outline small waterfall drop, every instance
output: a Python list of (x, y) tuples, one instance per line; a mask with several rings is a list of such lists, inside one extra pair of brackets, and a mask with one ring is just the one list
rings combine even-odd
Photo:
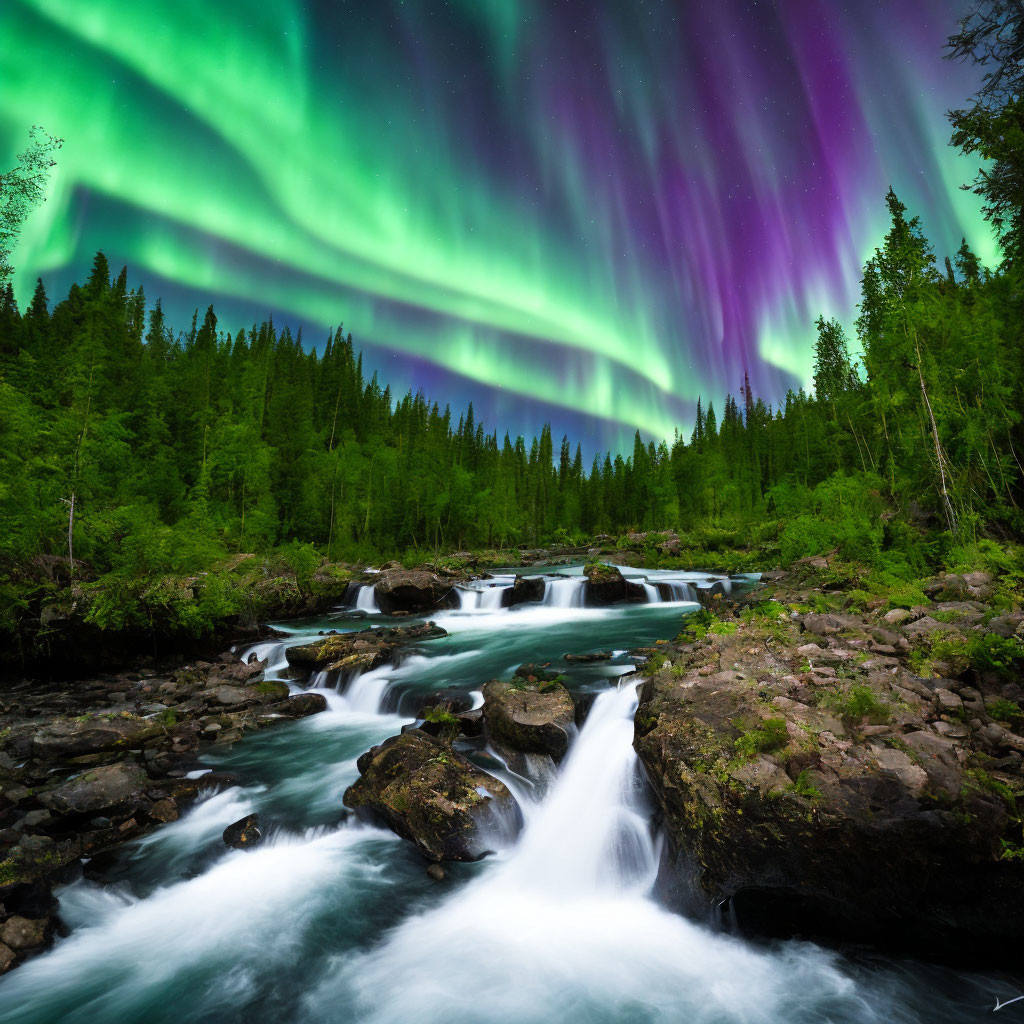
[(358, 592), (355, 608), (368, 613), (379, 613), (380, 611), (376, 598), (375, 589), (374, 585), (362, 585)]
[(661, 603), (661, 596), (657, 587), (652, 584), (647, 582), (643, 582), (642, 586), (644, 590), (647, 603)]
[(576, 608), (583, 607), (584, 601), (584, 588), (587, 581), (582, 577), (559, 577), (545, 580), (545, 591), (543, 601), (543, 606), (558, 608)]

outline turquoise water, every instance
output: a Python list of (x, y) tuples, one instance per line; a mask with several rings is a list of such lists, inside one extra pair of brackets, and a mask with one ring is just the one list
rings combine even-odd
[[(650, 897), (661, 853), (631, 745), (635, 682), (619, 678), (632, 665), (622, 653), (609, 662), (573, 666), (561, 659), (566, 652), (618, 651), (673, 636), (690, 604), (662, 603), (599, 609), (560, 604), (445, 612), (433, 616), (451, 635), (413, 648), (402, 665), (347, 682), (342, 693), (326, 687), (328, 712), (260, 733), (204, 758), (205, 766), (237, 773), (243, 783), (215, 794), (59, 894), (71, 935), (0, 982), (0, 1022), (92, 1024), (187, 1022), (367, 1022), (378, 1024), (486, 1024), (679, 1022), (968, 1021), (990, 1014), (995, 998), (1020, 994), (1009, 980), (882, 958), (842, 956), (808, 943), (753, 944), (668, 912)], [(592, 709), (559, 772), (534, 760), (511, 776), (494, 760), (521, 800), (525, 826), (520, 838), (479, 863), (452, 866), (444, 883), (432, 882), (410, 844), (346, 815), (340, 797), (356, 776), (357, 755), (401, 729), (425, 695), (444, 687), (474, 694), (488, 678), (507, 676), (522, 661), (548, 661), (567, 673), (571, 689), (595, 697)], [(271, 824), (268, 840), (254, 851), (229, 851), (221, 841), (222, 828), (253, 810)], [(294, 643), (323, 630), (363, 628), (367, 620), (345, 614), (286, 625)], [(283, 648), (269, 644), (259, 651), (280, 668)], [(995, 1019), (1024, 1019), (1019, 1006), (1008, 1006)]]

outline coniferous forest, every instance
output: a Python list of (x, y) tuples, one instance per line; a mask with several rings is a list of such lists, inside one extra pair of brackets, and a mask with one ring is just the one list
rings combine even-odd
[[(998, 267), (984, 267), (965, 242), (956, 253), (934, 253), (916, 217), (891, 190), (884, 198), (891, 226), (864, 267), (856, 323), (818, 319), (813, 392), (791, 391), (774, 407), (744, 385), (739, 395), (701, 399), (692, 425), (672, 438), (634, 442), (632, 452), (584, 458), (577, 438), (508, 436), (467, 409), (442, 408), (426, 394), (397, 395), (362, 371), (358, 340), (340, 326), (326, 338), (310, 339), (268, 322), (231, 332), (210, 307), (186, 324), (170, 324), (159, 304), (133, 285), (129, 268), (111, 268), (99, 252), (88, 276), (65, 296), (47, 296), (41, 281), (27, 309), (19, 309), (9, 280), (0, 298), (0, 555), (4, 581), (2, 627), (13, 632), (46, 592), (69, 584), (109, 586), (210, 570), (239, 553), (278, 554), (287, 562), (417, 560), (459, 550), (587, 543), (594, 535), (677, 530), (695, 550), (758, 549), (757, 565), (831, 550), (903, 571), (923, 571), (953, 548), (1019, 536), (1022, 528), (1024, 340), (1021, 247), (1020, 67), (1008, 45), (982, 25), (953, 38), (953, 55), (977, 61), (988, 77), (972, 108), (951, 113), (954, 146), (989, 159), (974, 183), (1006, 257)], [(36, 129), (20, 166), (6, 176), (7, 256), (60, 145)]]

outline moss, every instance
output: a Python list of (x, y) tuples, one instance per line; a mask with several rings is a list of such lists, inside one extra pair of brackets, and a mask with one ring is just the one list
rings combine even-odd
[(838, 714), (849, 724), (856, 724), (866, 718), (873, 724), (883, 724), (891, 718), (891, 708), (880, 700), (874, 691), (866, 685), (854, 685), (846, 691), (836, 691), (824, 695), (820, 701), (820, 705)]
[(792, 785), (792, 789), (797, 795), (809, 800), (815, 800), (820, 799), (822, 795), (820, 790), (810, 781), (809, 770), (805, 768), (798, 774), (796, 779)]
[(1000, 698), (986, 703), (986, 711), (993, 719), (1017, 726), (1024, 720), (1024, 713), (1016, 702)]
[(757, 726), (744, 731), (734, 742), (735, 747), (741, 754), (749, 759), (755, 757), (758, 753), (776, 750), (786, 745), (788, 741), (788, 734), (785, 719), (781, 718), (770, 718), (764, 720)]
[(648, 677), (655, 675), (663, 668), (668, 659), (662, 653), (656, 653), (648, 658), (648, 659), (643, 665), (640, 670), (641, 674)]

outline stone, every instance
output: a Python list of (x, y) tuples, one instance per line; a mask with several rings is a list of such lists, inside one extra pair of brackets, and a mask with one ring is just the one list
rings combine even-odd
[(223, 833), (223, 840), (226, 845), (234, 849), (252, 849), (261, 842), (263, 837), (259, 825), (259, 815), (255, 814), (250, 814), (228, 826)]
[(558, 760), (567, 752), (571, 735), (575, 733), (575, 707), (571, 695), (561, 683), (550, 680), (536, 684), (489, 682), (483, 687), (484, 701), (483, 713), (487, 731), (493, 740), (522, 752), (545, 753)]
[(38, 795), (39, 802), (56, 814), (94, 814), (122, 809), (131, 809), (139, 805), (143, 798), (143, 792), (150, 780), (142, 768), (131, 762), (122, 762), (117, 764), (95, 768)]
[(154, 802), (149, 811), (150, 818), (161, 823), (166, 823), (177, 820), (179, 816), (178, 808), (174, 800), (170, 798), (163, 798)]
[(4, 974), (13, 967), (17, 956), (9, 947), (0, 942), (0, 974)]
[(496, 842), (508, 842), (522, 822), (514, 799), (504, 784), (471, 763), (448, 744), (415, 728), (389, 739), (363, 754), (356, 762), (361, 776), (344, 794), (344, 806), (367, 812), (383, 820), (394, 832), (411, 842), (430, 861), (475, 861), (493, 850)]
[(509, 601), (510, 606), (528, 602), (539, 602), (544, 598), (545, 584), (542, 576), (516, 576)]
[(961, 710), (963, 706), (963, 702), (960, 696), (945, 688), (940, 688), (935, 691), (935, 697), (940, 713), (949, 714), (954, 714)]
[(399, 610), (409, 612), (426, 612), (439, 608), (451, 592), (452, 586), (450, 579), (445, 579), (431, 571), (396, 569), (381, 570), (376, 576), (374, 587), (378, 607), (386, 614)]
[(948, 624), (940, 622), (929, 616), (925, 615), (903, 626), (903, 631), (906, 636), (913, 638), (918, 638), (935, 632), (944, 631), (954, 631), (953, 627)]
[(585, 566), (583, 575), (586, 579), (584, 586), (584, 604), (595, 606), (605, 606), (630, 600), (631, 594), (630, 586), (617, 567), (600, 563)]
[(883, 614), (883, 619), (891, 625), (898, 626), (914, 618), (914, 613), (905, 608), (894, 608)]
[(825, 613), (816, 613), (812, 612), (804, 615), (802, 619), (803, 629), (821, 636), (834, 635), (845, 629), (855, 628), (860, 623), (854, 616), (845, 614)]
[(162, 725), (156, 721), (128, 715), (90, 715), (79, 718), (52, 721), (34, 735), (32, 742), (32, 755), (42, 760), (62, 760), (94, 753), (138, 747), (147, 740), (164, 732)]
[(12, 916), (6, 920), (0, 928), (0, 942), (13, 950), (22, 951), (40, 947), (45, 944), (47, 922), (43, 920), (34, 920), (19, 916)]
[(440, 882), (446, 878), (446, 873), (443, 867), (438, 863), (431, 863), (427, 868), (426, 873), (432, 880)]
[(302, 693), (293, 696), (282, 702), (266, 706), (266, 711), (269, 713), (295, 719), (305, 717), (325, 711), (328, 707), (326, 697), (319, 693)]

